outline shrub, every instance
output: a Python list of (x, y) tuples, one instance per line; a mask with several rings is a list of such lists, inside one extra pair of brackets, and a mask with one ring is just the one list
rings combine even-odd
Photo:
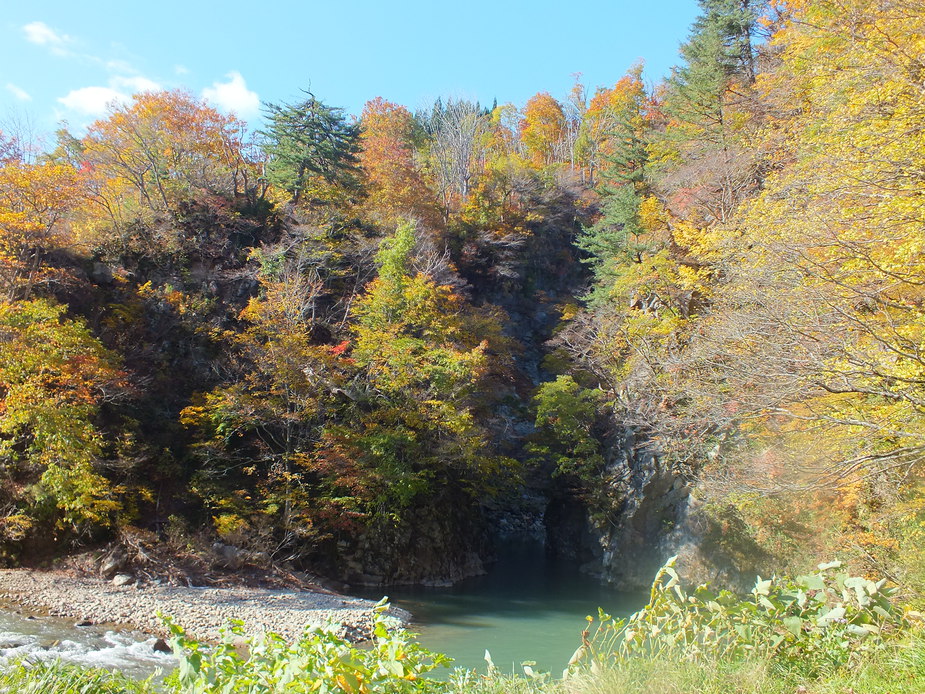
[(790, 579), (758, 579), (749, 597), (743, 598), (727, 591), (713, 592), (705, 585), (688, 594), (682, 587), (672, 559), (660, 570), (653, 584), (648, 605), (625, 620), (616, 620), (602, 612), (593, 637), (588, 629), (583, 635), (583, 643), (569, 663), (574, 671), (587, 664), (594, 670), (612, 668), (638, 657), (707, 662), (752, 658), (769, 659), (788, 670), (812, 676), (855, 662), (860, 654), (885, 649), (889, 635), (907, 625), (903, 613), (891, 604), (892, 589), (885, 587), (885, 579), (876, 582), (840, 571), (840, 562), (820, 565), (818, 573)]
[(180, 663), (171, 680), (176, 692), (184, 694), (203, 694), (217, 692), (225, 694), (270, 694), (283, 690), (293, 694), (339, 692), (370, 694), (380, 692), (392, 694), (437, 691), (443, 684), (421, 677), (425, 673), (450, 662), (449, 657), (428, 651), (414, 640), (412, 635), (401, 629), (390, 629), (385, 613), (387, 604), (381, 601), (375, 609), (371, 645), (358, 647), (338, 635), (334, 626), (308, 626), (299, 640), (290, 643), (278, 634), (269, 632), (257, 637), (245, 636), (242, 622), (236, 620), (224, 631), (222, 641), (213, 648), (207, 648), (186, 636), (185, 632), (168, 618), (164, 618), (171, 633), (170, 644)]

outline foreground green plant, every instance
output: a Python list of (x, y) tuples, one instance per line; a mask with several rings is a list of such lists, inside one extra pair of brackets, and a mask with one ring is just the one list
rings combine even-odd
[[(447, 683), (431, 683), (434, 692), (450, 694), (683, 694), (792, 694), (842, 694), (852, 691), (867, 694), (918, 694), (925, 689), (925, 638), (912, 632), (907, 638), (895, 640), (884, 650), (859, 657), (855, 667), (839, 669), (814, 680), (782, 670), (772, 661), (754, 659), (709, 663), (647, 658), (636, 658), (623, 661), (618, 668), (609, 668), (595, 673), (588, 671), (573, 673), (563, 680), (503, 674), (496, 671), (483, 674), (461, 670), (456, 671)], [(0, 692), (36, 694), (153, 694), (159, 690), (147, 683), (140, 683), (106, 671), (86, 669), (72, 665), (15, 663), (4, 667), (0, 675)], [(216, 686), (211, 692), (236, 692), (245, 690)], [(178, 694), (190, 691), (176, 684), (167, 691)], [(281, 688), (277, 691), (301, 691)]]
[[(682, 589), (672, 559), (657, 574), (647, 606), (624, 621), (602, 614), (593, 636), (588, 628), (562, 680), (535, 671), (525, 662), (523, 676), (501, 674), (486, 652), (487, 673), (456, 669), (444, 683), (424, 676), (451, 661), (448, 657), (425, 649), (407, 631), (390, 627), (384, 601), (375, 610), (370, 643), (360, 648), (337, 635), (335, 626), (309, 627), (300, 639), (291, 643), (274, 633), (248, 637), (241, 622), (232, 622), (218, 645), (208, 647), (188, 637), (181, 628), (165, 617), (178, 666), (159, 690), (177, 694), (273, 694), (277, 692), (369, 694), (383, 693), (472, 694), (649, 694), (654, 691), (693, 694), (736, 692), (770, 694), (857, 692), (904, 694), (925, 691), (925, 636), (911, 626), (922, 616), (903, 612), (890, 601), (894, 591), (877, 582), (843, 573), (838, 562), (819, 566), (819, 572), (794, 579), (759, 579), (748, 598), (725, 591), (714, 593), (703, 585), (690, 593)], [(150, 681), (138, 682), (101, 670), (23, 661), (0, 671), (0, 692), (67, 694), (146, 694), (157, 691)]]
[[(812, 678), (781, 668), (779, 661), (752, 658), (742, 661), (699, 662), (675, 661), (665, 658), (637, 658), (624, 661), (618, 666), (595, 673), (587, 672), (576, 674), (561, 682), (558, 689), (544, 690), (542, 694), (791, 694), (797, 692), (804, 694), (920, 694), (925, 688), (925, 642), (921, 635), (910, 634), (908, 638), (893, 641), (886, 649), (858, 657), (855, 664)], [(500, 694), (508, 694), (507, 690), (495, 690)]]
[(0, 676), (0, 693), (33, 694), (154, 694), (157, 690), (150, 680), (137, 681), (120, 674), (100, 669), (92, 669), (74, 665), (66, 665), (59, 662), (44, 662), (32, 663), (25, 661), (19, 661), (4, 666)]
[(688, 594), (682, 587), (672, 559), (657, 574), (646, 607), (625, 620), (616, 620), (601, 611), (595, 635), (589, 637), (589, 630), (583, 633), (583, 643), (573, 657), (569, 667), (579, 669), (585, 665), (596, 671), (618, 668), (631, 659), (642, 657), (657, 659), (711, 662), (769, 658), (785, 669), (812, 676), (855, 662), (860, 655), (887, 648), (888, 638), (908, 625), (903, 612), (890, 603), (894, 590), (885, 586), (886, 579), (876, 582), (840, 571), (840, 562), (820, 565), (818, 573), (794, 578), (758, 579), (748, 599), (726, 591), (713, 592), (705, 585)]
[(294, 694), (340, 692), (363, 694), (437, 691), (443, 685), (421, 676), (451, 661), (447, 656), (429, 651), (415, 641), (412, 635), (401, 629), (390, 628), (386, 614), (387, 604), (381, 601), (375, 610), (371, 643), (362, 649), (337, 635), (335, 626), (308, 626), (299, 640), (291, 643), (271, 631), (257, 637), (245, 636), (243, 622), (235, 621), (224, 631), (222, 641), (215, 647), (207, 648), (187, 636), (182, 628), (165, 618), (166, 623), (171, 633), (170, 644), (179, 662), (177, 669), (170, 679), (176, 692), (184, 694), (269, 694), (282, 691)]

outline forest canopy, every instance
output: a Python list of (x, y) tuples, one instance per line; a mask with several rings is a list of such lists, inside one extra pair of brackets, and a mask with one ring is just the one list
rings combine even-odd
[(61, 128), (54, 145), (36, 157), (10, 132), (0, 137), (0, 548), (10, 563), (100, 542), (134, 525), (166, 538), (196, 532), (267, 558), (381, 583), (460, 575), (484, 549), (498, 515), (511, 514), (528, 488), (578, 506), (599, 531), (625, 515), (632, 476), (648, 465), (686, 498), (664, 525), (684, 524), (729, 575), (789, 565), (840, 548), (862, 567), (889, 567), (914, 583), (910, 557), (921, 551), (921, 478), (925, 441), (925, 241), (923, 69), (925, 6), (903, 0), (700, 0), (701, 10), (669, 79), (647, 86), (639, 64), (593, 90), (578, 81), (566, 96), (541, 91), (519, 106), (446, 98), (416, 112), (376, 96), (356, 119), (307, 91), (294, 103), (264, 104), (266, 126), (256, 132), (184, 90), (140, 92), (77, 134)]

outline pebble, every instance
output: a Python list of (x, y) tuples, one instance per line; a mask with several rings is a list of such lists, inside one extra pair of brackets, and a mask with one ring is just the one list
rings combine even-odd
[[(168, 615), (192, 637), (215, 642), (229, 619), (243, 620), (247, 633), (256, 634), (263, 630), (273, 631), (288, 639), (298, 638), (308, 626), (336, 623), (341, 634), (358, 641), (369, 636), (374, 602), (342, 595), (290, 590), (272, 590), (242, 587), (230, 588), (192, 588), (136, 584), (135, 590), (126, 590), (101, 579), (77, 578), (58, 572), (46, 572), (21, 569), (0, 569), (0, 598), (21, 606), (44, 610), (51, 615), (81, 620), (76, 625), (122, 623), (161, 637), (168, 636), (167, 631), (157, 613)], [(412, 617), (407, 611), (392, 607), (389, 614), (401, 623), (408, 623)]]

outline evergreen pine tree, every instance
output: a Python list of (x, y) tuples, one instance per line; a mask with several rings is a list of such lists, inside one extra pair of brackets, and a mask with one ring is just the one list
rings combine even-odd
[(266, 104), (265, 110), (269, 123), (268, 129), (260, 133), (267, 139), (263, 149), (269, 156), (267, 175), (269, 180), (291, 194), (293, 202), (297, 203), (310, 180), (317, 176), (326, 183), (354, 190), (359, 188), (358, 170), (360, 146), (360, 126), (355, 123), (348, 123), (342, 109), (327, 106), (308, 92), (308, 99), (296, 104)]
[(599, 188), (601, 199), (601, 218), (593, 226), (586, 228), (577, 245), (591, 255), (590, 260), (598, 289), (606, 289), (607, 279), (620, 272), (621, 267), (628, 263), (641, 261), (646, 245), (639, 215), (641, 201), (647, 193), (648, 185), (645, 169), (648, 157), (646, 147), (647, 122), (644, 114), (645, 94), (641, 91), (628, 101), (615, 116), (615, 127), (611, 135), (612, 154), (605, 159), (605, 167), (602, 172), (603, 182)]

